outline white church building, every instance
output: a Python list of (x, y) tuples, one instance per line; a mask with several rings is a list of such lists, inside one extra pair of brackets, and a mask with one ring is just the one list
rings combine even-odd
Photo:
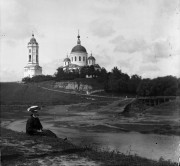
[(96, 63), (96, 59), (92, 56), (92, 52), (88, 58), (88, 54), (85, 47), (81, 45), (80, 37), (79, 32), (77, 38), (78, 38), (77, 43), (77, 45), (73, 47), (69, 56), (68, 58), (68, 56), (64, 59), (63, 64), (63, 70), (69, 71), (73, 71), (73, 70), (77, 71), (77, 70), (79, 71), (81, 67), (85, 66), (89, 66), (93, 65), (96, 71), (97, 70), (101, 70), (100, 66), (97, 64)]
[(24, 68), (24, 77), (28, 77), (32, 78), (34, 76), (38, 75), (42, 75), (42, 67), (39, 66), (39, 47), (38, 43), (34, 37), (34, 34), (32, 34), (32, 38), (31, 38), (29, 43), (28, 44), (27, 49), (28, 47), (28, 56), (27, 56), (28, 58), (27, 59), (28, 63), (27, 64)]

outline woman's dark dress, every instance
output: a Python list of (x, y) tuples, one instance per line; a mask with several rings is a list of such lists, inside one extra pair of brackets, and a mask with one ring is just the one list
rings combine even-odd
[(38, 117), (36, 118), (34, 118), (31, 114), (31, 116), (28, 120), (26, 126), (26, 133), (30, 135), (32, 135), (37, 134), (37, 130), (42, 130), (43, 128)]
[(48, 130), (44, 130), (41, 132), (36, 131), (38, 130), (42, 130), (43, 128), (38, 117), (36, 118), (34, 118), (31, 114), (31, 117), (27, 120), (26, 129), (26, 133), (29, 135), (37, 135), (44, 136), (57, 137), (56, 134), (55, 135), (52, 131)]

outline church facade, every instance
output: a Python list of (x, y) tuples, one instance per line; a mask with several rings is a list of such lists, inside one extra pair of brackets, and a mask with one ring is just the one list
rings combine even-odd
[(42, 75), (42, 67), (39, 66), (39, 45), (35, 38), (34, 39), (34, 34), (32, 34), (32, 38), (31, 38), (29, 43), (28, 44), (27, 49), (28, 47), (28, 56), (27, 56), (28, 58), (27, 59), (28, 63), (27, 64), (24, 68), (24, 77), (28, 77), (32, 78), (34, 76), (38, 75)]
[(100, 66), (97, 64), (96, 63), (96, 59), (92, 56), (92, 52), (90, 56), (89, 57), (85, 47), (81, 45), (80, 37), (79, 33), (77, 37), (78, 38), (77, 43), (77, 45), (73, 47), (69, 56), (68, 58), (68, 54), (64, 60), (63, 63), (63, 70), (66, 71), (72, 72), (73, 71), (80, 71), (80, 69), (84, 66), (89, 66), (93, 65), (96, 71), (97, 70), (101, 70)]

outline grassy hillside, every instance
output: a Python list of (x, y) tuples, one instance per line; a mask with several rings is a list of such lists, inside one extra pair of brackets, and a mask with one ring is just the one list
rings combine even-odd
[(0, 100), (1, 104), (43, 104), (47, 105), (56, 104), (65, 104), (81, 102), (87, 101), (85, 97), (78, 96), (71, 94), (67, 94), (56, 92), (51, 91), (43, 89), (32, 84), (28, 84), (10, 83), (0, 83), (0, 93), (1, 97)]
[[(53, 105), (70, 104), (84, 102), (89, 101), (93, 101), (88, 97), (79, 95), (62, 93), (54, 91), (51, 91), (41, 88), (41, 86), (46, 87), (53, 89), (52, 86), (53, 86), (53, 82), (45, 82), (40, 84), (34, 83), (25, 84), (17, 83), (13, 83), (15, 82), (11, 83), (0, 83), (0, 101), (1, 105), (8, 105), (6, 104), (13, 105), (30, 105), (34, 104), (45, 105)], [(99, 101), (109, 100), (113, 100), (114, 99), (103, 98), (97, 97), (99, 98), (93, 97), (94, 98)]]
[[(81, 83), (87, 85), (92, 86), (94, 90), (99, 89), (104, 89), (104, 85), (103, 83), (99, 83), (96, 79), (90, 78), (77, 78), (73, 80), (65, 80), (61, 82), (74, 82)], [(57, 82), (54, 81), (43, 81), (45, 82), (41, 82), (35, 83), (41, 86), (47, 87), (50, 88), (54, 88), (54, 84)]]

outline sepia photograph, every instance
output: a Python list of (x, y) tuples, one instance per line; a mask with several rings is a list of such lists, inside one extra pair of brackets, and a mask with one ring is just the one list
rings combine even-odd
[(0, 89), (1, 151), (1, 166), (180, 166), (180, 0), (0, 0)]

